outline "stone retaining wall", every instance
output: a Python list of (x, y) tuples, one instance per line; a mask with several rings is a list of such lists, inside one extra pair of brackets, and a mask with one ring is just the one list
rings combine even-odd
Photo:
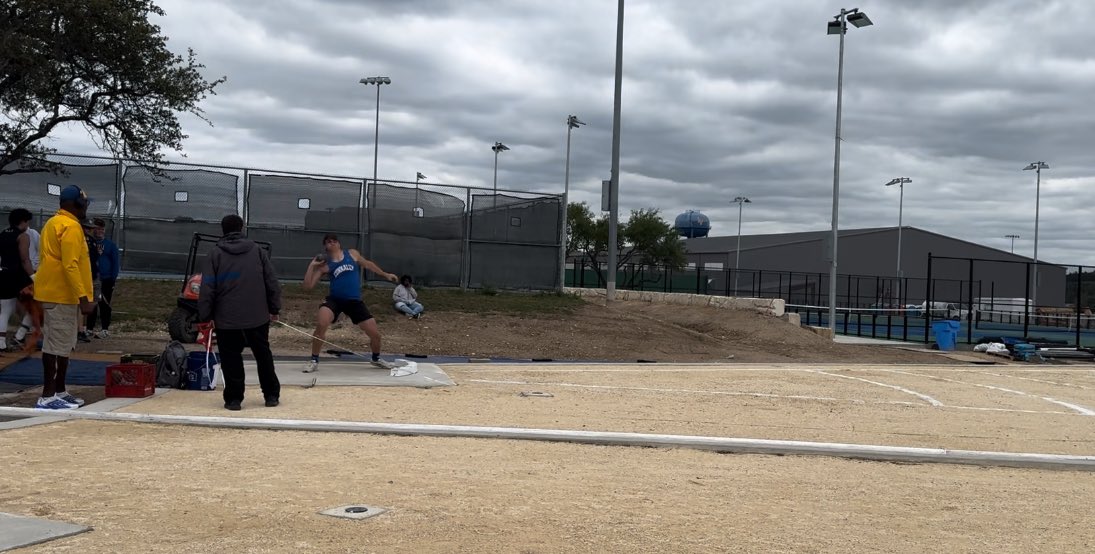
[[(785, 300), (779, 299), (744, 298), (678, 293), (669, 293), (645, 291), (616, 290), (616, 299), (627, 301), (639, 301), (668, 304), (698, 306), (708, 306), (720, 308), (739, 309), (750, 309), (769, 315), (780, 317), (785, 315)], [(582, 297), (595, 297), (604, 298), (606, 294), (606, 289), (578, 288), (567, 287), (564, 292)]]

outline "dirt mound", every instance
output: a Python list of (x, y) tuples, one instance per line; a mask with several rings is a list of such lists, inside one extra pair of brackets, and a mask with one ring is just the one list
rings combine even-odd
[[(693, 306), (662, 305), (643, 302), (618, 302), (607, 308), (593, 300), (566, 312), (517, 314), (471, 313), (456, 310), (428, 312), (421, 320), (410, 320), (382, 309), (375, 310), (383, 337), (384, 353), (577, 360), (687, 362), (785, 362), (939, 363), (938, 356), (875, 346), (840, 345), (776, 318), (752, 311)], [(126, 334), (80, 346), (81, 351), (117, 350), (159, 352), (167, 340), (163, 332)], [(310, 338), (276, 325), (270, 334), (276, 354), (305, 355), (309, 351)], [(347, 324), (334, 326), (327, 337), (331, 342), (362, 353), (369, 349), (363, 333)], [(281, 317), (310, 333), (315, 302), (299, 301), (290, 305)]]

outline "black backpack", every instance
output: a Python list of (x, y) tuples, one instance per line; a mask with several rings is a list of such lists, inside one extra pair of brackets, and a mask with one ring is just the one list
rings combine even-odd
[(184, 346), (178, 341), (172, 341), (167, 346), (157, 362), (156, 371), (156, 388), (175, 388), (182, 389), (186, 387), (186, 372), (187, 352)]

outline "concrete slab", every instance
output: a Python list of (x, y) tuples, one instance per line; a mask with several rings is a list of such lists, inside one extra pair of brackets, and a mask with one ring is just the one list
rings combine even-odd
[[(29, 387), (26, 385), (24, 385), (0, 381), (0, 394), (7, 393), (17, 393)], [(2, 379), (4, 375), (0, 374), (0, 379)]]
[(54, 423), (59, 421), (63, 421), (63, 418), (47, 416), (38, 416), (40, 417), (18, 418), (4, 418), (0, 419), (0, 430), (7, 430), (23, 428)]
[(0, 513), (0, 552), (34, 545), (90, 531), (92, 528), (67, 523)]
[(82, 407), (81, 410), (87, 411), (106, 412), (112, 412), (148, 399), (162, 395), (174, 389), (166, 388), (157, 388), (152, 396), (141, 398), (128, 398), (120, 397), (106, 398), (100, 401)]
[[(158, 388), (153, 396), (144, 398), (107, 398), (85, 406), (80, 410), (95, 412), (111, 412), (168, 392), (173, 389)], [(0, 417), (0, 430), (8, 430), (49, 424), (64, 420), (64, 418), (51, 415), (49, 411), (42, 411), (44, 415), (35, 417), (21, 418)]]
[[(394, 362), (402, 368), (417, 369), (417, 373), (394, 378), (389, 370), (377, 368), (367, 362), (323, 359), (320, 363), (320, 371), (313, 373), (302, 373), (308, 361), (276, 361), (277, 372), (281, 385), (296, 386), (310, 386), (315, 378), (315, 386), (375, 386), (429, 388), (444, 386), (454, 386), (455, 382), (437, 365), (403, 360)], [(245, 360), (246, 384), (257, 386), (259, 383), (255, 361)]]

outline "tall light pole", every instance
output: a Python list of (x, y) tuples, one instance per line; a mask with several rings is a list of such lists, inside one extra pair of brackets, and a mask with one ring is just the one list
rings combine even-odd
[(375, 185), (377, 177), (378, 142), (379, 130), (379, 111), (380, 91), (381, 85), (391, 84), (391, 79), (387, 77), (379, 77), (369, 77), (361, 79), (359, 82), (366, 85), (376, 85), (377, 89), (376, 100), (376, 118), (374, 140), (374, 167), (373, 180)]
[(493, 184), (495, 198), (497, 195), (497, 178), (498, 156), (500, 152), (509, 150), (510, 148), (498, 141), (490, 148), (495, 152), (494, 161), (494, 179)]
[(606, 287), (606, 305), (614, 300), (616, 279), (616, 268), (618, 253), (617, 237), (618, 229), (619, 167), (620, 147), (622, 72), (624, 17), (624, 0), (618, 0), (614, 93), (613, 130), (611, 161), (611, 181), (609, 189), (610, 209), (608, 247), (608, 267)]
[(1011, 239), (1011, 250), (1010, 250), (1013, 255), (1014, 252), (1014, 248), (1015, 240), (1019, 238), (1021, 238), (1021, 236), (1016, 234), (1008, 234), (1010, 235), (1005, 235), (1005, 238), (1007, 238)]
[(416, 176), (415, 201), (414, 206), (412, 210), (412, 215), (415, 217), (424, 217), (424, 212), (421, 207), (419, 203), (419, 182), (428, 178), (420, 172), (416, 172)]
[(569, 115), (567, 119), (567, 137), (565, 170), (563, 203), (562, 208), (563, 213), (562, 222), (562, 227), (560, 231), (560, 245), (559, 280), (560, 291), (565, 285), (565, 269), (567, 250), (568, 205), (569, 189), (569, 176), (571, 144), (571, 131), (586, 123), (579, 120), (577, 116)]
[(844, 39), (847, 29), (847, 23), (851, 22), (856, 28), (868, 26), (874, 24), (865, 14), (856, 8), (851, 10), (841, 9), (840, 13), (828, 25), (828, 34), (836, 34), (840, 35), (839, 50), (837, 98), (834, 165), (832, 212), (831, 261), (829, 291), (829, 326), (835, 338), (836, 322), (836, 303), (837, 277), (839, 182), (841, 132), (842, 100), (842, 88), (844, 57)]
[(744, 203), (752, 203), (749, 198), (742, 196), (737, 196), (731, 203), (739, 203), (739, 212), (738, 225), (737, 242), (735, 268), (735, 281), (734, 283), (735, 297), (738, 293), (739, 276), (740, 262), (741, 240), (741, 234), (743, 210)]
[(1049, 169), (1048, 164), (1042, 161), (1037, 161), (1028, 165), (1024, 170), (1036, 170), (1036, 204), (1033, 257), (1034, 263), (1034, 286), (1031, 299), (1033, 306), (1037, 307), (1037, 294), (1039, 283), (1038, 250), (1039, 228), (1040, 192), (1040, 173), (1042, 169)]
[(892, 180), (884, 186), (888, 186), (898, 185), (900, 190), (899, 199), (899, 218), (897, 248), (897, 264), (896, 275), (899, 279), (903, 276), (901, 268), (902, 254), (902, 236), (903, 198), (903, 185), (912, 182), (910, 178), (900, 177)]
[[(374, 135), (374, 163), (373, 182), (375, 187), (377, 179), (378, 155), (379, 119), (379, 111), (380, 91), (381, 85), (391, 84), (391, 79), (388, 77), (377, 76), (375, 77), (368, 77), (360, 79), (359, 83), (366, 85), (375, 85), (377, 89)], [(364, 214), (365, 210), (368, 206), (366, 199), (363, 206), (363, 209), (359, 211), (359, 233), (365, 231)], [(365, 238), (359, 234), (359, 247), (364, 250), (365, 246)], [(366, 197), (364, 188), (362, 191), (362, 199)], [(371, 232), (366, 232), (365, 237), (371, 237)]]

